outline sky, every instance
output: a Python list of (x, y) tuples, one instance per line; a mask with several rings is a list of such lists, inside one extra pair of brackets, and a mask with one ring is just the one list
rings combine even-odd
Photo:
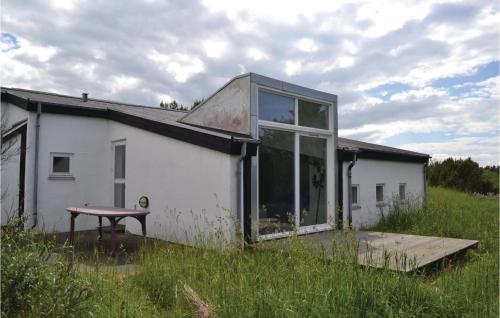
[(427, 153), (437, 160), (449, 157), (462, 158), (470, 157), (482, 165), (499, 164), (499, 55), (500, 17), (498, 1), (342, 1), (268, 1), (257, 0), (247, 1), (206, 0), (196, 1), (94, 1), (64, 0), (24, 1), (3, 0), (1, 4), (0, 67), (2, 86), (26, 88), (73, 95), (88, 92), (90, 97), (157, 106), (161, 100), (176, 100), (186, 105), (209, 95), (233, 77), (242, 73), (253, 72), (338, 95), (339, 136)]

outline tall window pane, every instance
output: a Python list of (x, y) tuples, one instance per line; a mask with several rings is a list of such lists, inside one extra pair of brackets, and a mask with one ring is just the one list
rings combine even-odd
[(300, 126), (312, 127), (322, 129), (328, 129), (328, 106), (312, 102), (302, 100), (298, 100), (298, 121)]
[(125, 184), (121, 183), (115, 183), (114, 186), (114, 207), (124, 208), (125, 206)]
[(376, 201), (379, 202), (383, 202), (384, 198), (384, 192), (383, 194), (384, 186), (381, 184), (377, 185), (376, 186)]
[(115, 146), (115, 170), (114, 175), (115, 173), (115, 178), (121, 178), (121, 179), (125, 178), (125, 145), (119, 145)]
[(300, 139), (300, 209), (301, 213), (300, 218), (300, 225), (303, 226), (326, 223), (326, 199), (327, 195), (326, 180), (327, 176), (326, 155), (326, 139), (313, 137), (301, 136)]
[(259, 91), (259, 119), (262, 120), (271, 121), (289, 124), (294, 124), (294, 116), (295, 102), (294, 98), (284, 96), (270, 93), (263, 91)]
[(259, 131), (259, 137), (261, 141), (259, 148), (259, 234), (263, 235), (278, 232), (292, 230), (294, 222), (294, 144), (294, 133), (270, 129), (265, 129), (261, 128)]

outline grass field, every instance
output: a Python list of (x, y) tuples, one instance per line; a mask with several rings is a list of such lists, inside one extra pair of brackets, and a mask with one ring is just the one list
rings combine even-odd
[[(441, 188), (430, 188), (426, 209), (409, 213), (395, 213), (382, 221), (374, 230), (427, 235), (442, 236), (480, 240), (479, 248), (469, 253), (463, 258), (425, 275), (410, 274), (365, 268), (356, 266), (354, 252), (340, 248), (331, 262), (315, 257), (298, 239), (291, 239), (294, 249), (290, 252), (257, 248), (253, 250), (228, 252), (207, 251), (157, 242), (141, 251), (138, 263), (133, 274), (110, 271), (97, 266), (74, 272), (75, 278), (85, 286), (87, 294), (69, 315), (87, 317), (190, 317), (195, 310), (185, 298), (182, 287), (187, 284), (212, 306), (218, 317), (481, 317), (498, 317), (499, 291), (499, 247), (498, 198), (477, 197)], [(2, 256), (2, 295), (4, 295), (4, 260)], [(28, 309), (24, 314), (35, 316)]]

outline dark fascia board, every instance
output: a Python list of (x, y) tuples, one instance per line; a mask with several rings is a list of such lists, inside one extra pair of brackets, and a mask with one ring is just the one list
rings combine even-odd
[(321, 100), (332, 103), (337, 103), (337, 97), (336, 95), (324, 92), (301, 86), (283, 81), (261, 75), (254, 73), (250, 73), (250, 79), (251, 83), (253, 83), (293, 94), (311, 98), (317, 100)]
[[(187, 128), (155, 121), (109, 109), (88, 108), (54, 103), (41, 102), (41, 112), (57, 114), (81, 116), (108, 119), (168, 137), (232, 155), (236, 155), (241, 154), (241, 147), (244, 142), (233, 138), (226, 138), (219, 136), (208, 134)], [(6, 92), (2, 92), (2, 101), (11, 103), (17, 106), (32, 112), (36, 112), (38, 103)], [(255, 154), (258, 144), (249, 143), (247, 147), (247, 152)]]
[[(393, 161), (405, 162), (420, 163), (428, 163), (430, 157), (426, 156), (415, 156), (407, 154), (398, 153), (382, 152), (380, 151), (366, 150), (363, 149), (357, 152), (357, 159), (361, 158), (378, 160)], [(350, 150), (338, 149), (339, 159), (343, 161), (352, 161), (353, 157), (354, 151)]]

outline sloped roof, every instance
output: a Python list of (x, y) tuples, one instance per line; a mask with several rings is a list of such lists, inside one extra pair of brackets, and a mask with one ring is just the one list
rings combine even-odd
[(219, 132), (178, 122), (185, 112), (165, 109), (158, 107), (130, 104), (105, 100), (89, 98), (85, 101), (80, 97), (23, 89), (1, 87), (2, 99), (15, 104), (30, 111), (36, 111), (38, 102), (42, 104), (42, 112), (87, 116), (105, 118), (174, 138), (212, 149), (232, 154), (239, 154), (242, 142), (255, 142), (255, 140), (226, 132)]
[[(158, 107), (133, 104), (90, 98), (85, 102), (80, 97), (16, 88), (1, 87), (2, 100), (5, 99), (31, 111), (36, 111), (36, 103), (42, 103), (43, 112), (91, 116), (107, 118), (167, 136), (184, 140), (199, 145), (229, 153), (236, 154), (240, 146), (234, 147), (226, 143), (225, 145), (220, 144), (221, 140), (241, 142), (257, 142), (249, 136), (186, 124), (179, 121), (187, 112), (164, 109)], [(339, 137), (338, 142), (338, 149), (344, 153), (350, 153), (354, 148), (361, 151), (360, 156), (393, 160), (408, 160), (423, 162), (429, 159), (430, 155), (411, 151)]]
[(424, 162), (431, 157), (427, 154), (422, 153), (376, 144), (370, 143), (339, 137), (338, 140), (338, 144), (337, 148), (342, 151), (346, 153), (350, 153), (354, 151), (354, 150), (358, 150), (361, 157), (372, 158), (376, 159), (376, 157), (391, 159), (395, 160), (402, 159), (413, 159), (416, 161), (420, 161)]

